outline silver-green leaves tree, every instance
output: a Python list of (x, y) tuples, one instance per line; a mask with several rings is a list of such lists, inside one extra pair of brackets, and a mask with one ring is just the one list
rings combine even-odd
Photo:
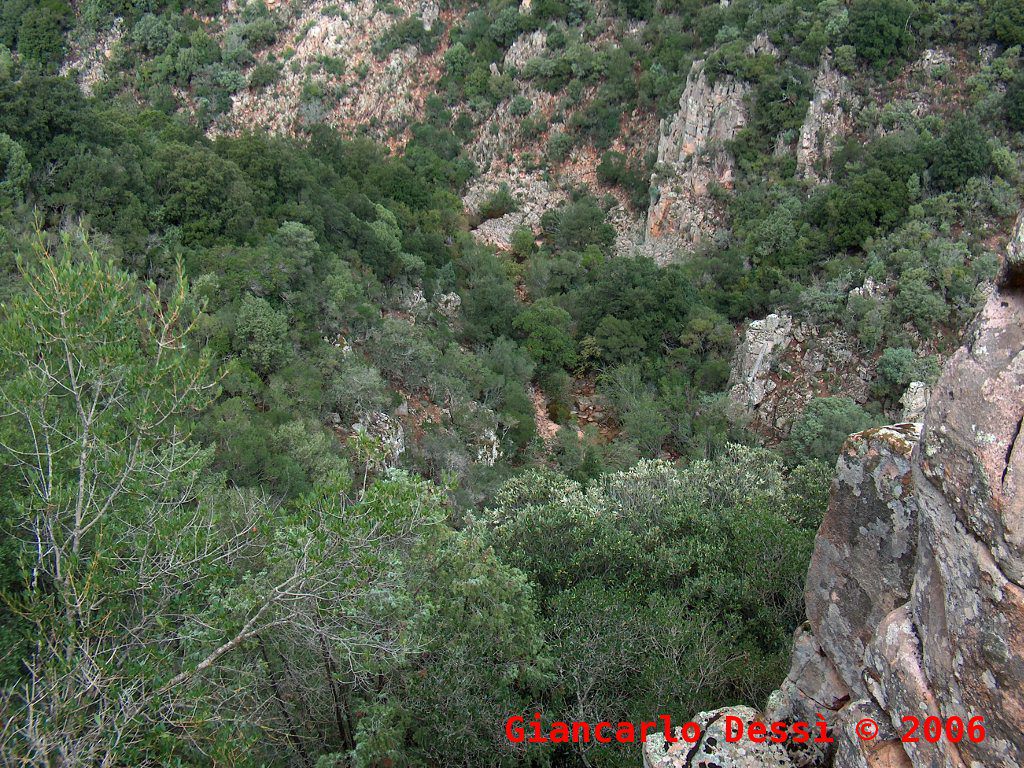
[(297, 665), (318, 714), (340, 707), (338, 683), (375, 674), (415, 645), (400, 628), (408, 610), (401, 567), (414, 543), (440, 519), (440, 504), (426, 484), (398, 474), (385, 477), (354, 500), (347, 498), (348, 477), (326, 476), (315, 493), (282, 509), (257, 491), (236, 491), (206, 470), (210, 455), (188, 439), (194, 417), (216, 392), (208, 358), (189, 346), (194, 309), (182, 280), (160, 292), (66, 239), (54, 253), (44, 249), (23, 270), (22, 291), (0, 315), (0, 445), (6, 467), (1, 521), (15, 544), (7, 563), (2, 617), (23, 629), (17, 672), (0, 693), (0, 756), (5, 763), (53, 766), (168, 764), (206, 759), (232, 764), (257, 759), (246, 753), (253, 747), (307, 756), (285, 701), (283, 658)]

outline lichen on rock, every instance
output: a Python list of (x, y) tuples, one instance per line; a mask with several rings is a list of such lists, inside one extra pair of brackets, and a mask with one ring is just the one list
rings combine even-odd
[(746, 724), (763, 721), (762, 715), (750, 707), (738, 706), (700, 713), (692, 720), (700, 727), (700, 739), (692, 744), (682, 739), (681, 727), (675, 728), (676, 743), (668, 743), (662, 733), (653, 734), (647, 738), (643, 748), (643, 768), (710, 768), (715, 765), (721, 768), (794, 768), (784, 746), (769, 742), (761, 744), (744, 739), (733, 741), (726, 741), (725, 720), (727, 716), (738, 718)]

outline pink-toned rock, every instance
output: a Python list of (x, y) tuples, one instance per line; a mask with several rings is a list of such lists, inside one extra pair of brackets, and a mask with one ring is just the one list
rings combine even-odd
[[(1024, 416), (1024, 294), (1013, 289), (992, 293), (964, 346), (949, 361), (937, 383), (926, 415), (925, 428), (914, 478), (919, 506), (920, 532), (910, 615), (920, 642), (921, 665), (942, 717), (985, 717), (986, 739), (959, 743), (963, 765), (1024, 765), (1024, 578), (1024, 440), (1020, 436)], [(944, 755), (940, 765), (957, 765)]]
[[(765, 718), (771, 722), (815, 722), (820, 716), (831, 727), (836, 725), (838, 714), (850, 701), (850, 692), (832, 662), (822, 649), (806, 624), (795, 631), (789, 672), (779, 689), (771, 694), (765, 712)], [(815, 768), (826, 764), (835, 750), (812, 741), (804, 744), (788, 742), (786, 746), (791, 760), (796, 768)]]
[(713, 184), (731, 188), (735, 162), (725, 146), (747, 122), (744, 98), (750, 86), (731, 76), (719, 76), (712, 82), (705, 72), (703, 60), (694, 61), (679, 103), (679, 110), (670, 121), (663, 121), (658, 148), (658, 167), (665, 170), (652, 176), (652, 186), (657, 190), (648, 212), (643, 250), (661, 263), (669, 263), (682, 257), (711, 235), (721, 223), (722, 206), (711, 198), (708, 191)]
[(965, 346), (952, 357), (934, 389), (923, 440), (922, 473), (929, 483), (941, 492), (968, 533), (990, 550), (994, 559), (1006, 576), (1019, 584), (1024, 582), (1024, 442), (1020, 439), (1024, 417), (1024, 291), (995, 293), (987, 302)]
[[(863, 699), (850, 703), (842, 712), (838, 722), (830, 733), (836, 744), (836, 756), (831, 768), (912, 768), (912, 764), (904, 749), (899, 737), (899, 732), (889, 725), (886, 713), (871, 699)], [(856, 732), (857, 724), (864, 718), (870, 718), (880, 725), (877, 736), (870, 740), (861, 739)]]
[(911, 482), (911, 457), (921, 426), (908, 424), (869, 430), (850, 437), (841, 451), (826, 517), (819, 529), (805, 587), (805, 601), (808, 619), (816, 638), (856, 698), (866, 694), (862, 678), (864, 652), (879, 623), (892, 610), (908, 600), (914, 572), (917, 537), (917, 506)]
[[(887, 716), (888, 725), (900, 735), (906, 733), (909, 727), (903, 723), (904, 716), (917, 716), (922, 722), (928, 717), (941, 715), (936, 699), (922, 666), (919, 638), (909, 613), (909, 605), (903, 605), (894, 611), (879, 625), (874, 639), (865, 656), (865, 679), (872, 699)], [(922, 738), (918, 743), (908, 742), (903, 747), (915, 765), (954, 766), (963, 767), (957, 747), (944, 739), (932, 744)]]

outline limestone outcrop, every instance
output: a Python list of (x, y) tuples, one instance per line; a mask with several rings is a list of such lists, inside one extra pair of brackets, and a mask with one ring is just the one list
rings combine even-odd
[[(763, 764), (815, 768), (971, 768), (1024, 765), (1024, 437), (1024, 291), (1006, 282), (991, 294), (963, 347), (949, 360), (933, 390), (922, 422), (868, 430), (848, 438), (838, 462), (827, 513), (819, 529), (805, 587), (806, 624), (795, 632), (790, 673), (759, 715), (765, 722), (826, 719), (834, 744), (790, 750), (782, 764), (773, 755)], [(984, 739), (903, 742), (905, 716), (984, 720)], [(671, 751), (644, 748), (648, 768), (672, 768)], [(855, 725), (868, 716), (878, 723), (878, 736), (868, 742), (857, 737)], [(735, 749), (713, 759), (720, 768), (749, 765)]]

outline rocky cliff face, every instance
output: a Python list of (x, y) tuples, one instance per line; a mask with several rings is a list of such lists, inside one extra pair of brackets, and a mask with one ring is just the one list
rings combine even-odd
[(673, 261), (711, 235), (723, 222), (724, 214), (714, 202), (714, 186), (729, 189), (733, 185), (734, 161), (724, 145), (747, 123), (743, 100), (749, 87), (732, 77), (721, 77), (712, 84), (706, 76), (703, 61), (696, 61), (693, 66), (680, 101), (680, 110), (671, 121), (663, 126), (657, 154), (658, 169), (652, 177), (652, 201), (648, 212), (644, 245), (645, 252), (661, 264)]
[(797, 172), (800, 177), (816, 182), (831, 176), (831, 159), (842, 136), (852, 129), (851, 109), (856, 103), (856, 97), (847, 79), (833, 66), (830, 58), (826, 56), (815, 78), (813, 95), (800, 134), (796, 150)]
[[(679, 103), (679, 109), (671, 120), (662, 122), (657, 154), (657, 166), (651, 180), (652, 201), (648, 210), (643, 251), (662, 265), (675, 261), (693, 250), (725, 224), (725, 208), (715, 195), (716, 188), (731, 189), (736, 165), (727, 145), (747, 123), (746, 97), (750, 89), (749, 84), (731, 76), (708, 77), (703, 60), (694, 61)], [(760, 36), (749, 46), (748, 53), (773, 55), (777, 53), (766, 37)]]
[[(820, 528), (805, 588), (807, 623), (796, 631), (790, 673), (760, 714), (737, 707), (699, 715), (707, 721), (727, 712), (747, 719), (828, 721), (835, 742), (826, 749), (814, 744), (791, 750), (782, 760), (774, 752), (766, 763), (751, 762), (750, 742), (703, 744), (692, 754), (689, 745), (649, 742), (643, 754), (649, 768), (684, 765), (683, 756), (697, 753), (721, 768), (755, 765), (856, 768), (965, 768), (1024, 765), (1024, 458), (1024, 292), (1009, 282), (991, 295), (965, 344), (948, 362), (934, 389), (923, 422), (869, 430), (849, 438), (838, 462), (828, 512)], [(905, 715), (942, 718), (983, 716), (987, 734), (982, 741), (902, 743)], [(881, 726), (877, 739), (858, 740), (853, 728), (862, 717), (872, 717)]]
[[(857, 340), (839, 328), (822, 329), (809, 323), (797, 321), (787, 314), (779, 312), (749, 323), (744, 331), (732, 363), (728, 388), (730, 406), (737, 419), (748, 423), (753, 430), (773, 441), (784, 439), (788, 435), (793, 423), (813, 397), (844, 396), (863, 404), (868, 400), (870, 384), (875, 376), (874, 362), (862, 355)], [(909, 413), (921, 413), (920, 389), (916, 388), (903, 409)]]

